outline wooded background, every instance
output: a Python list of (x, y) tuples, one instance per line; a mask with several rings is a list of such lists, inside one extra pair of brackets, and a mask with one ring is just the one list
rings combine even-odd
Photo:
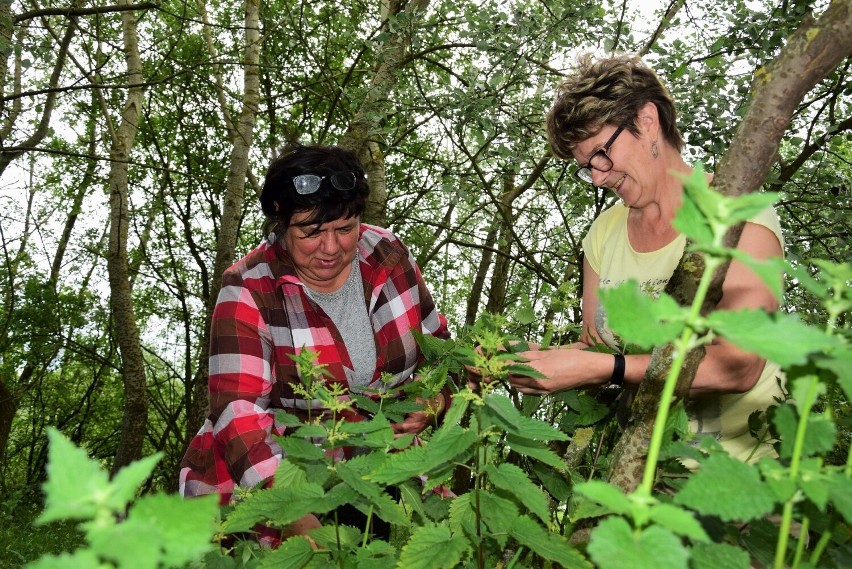
[[(543, 122), (555, 85), (579, 52), (640, 52), (673, 90), (690, 161), (715, 168), (748, 106), (752, 81), (811, 12), (819, 16), (830, 3), (762, 0), (603, 2), (527, 1), (231, 2), (26, 2), (0, 0), (0, 245), (0, 492), (39, 483), (44, 477), (47, 426), (56, 426), (114, 470), (154, 450), (166, 453), (151, 484), (173, 490), (186, 441), (199, 427), (206, 403), (207, 323), (223, 269), (259, 243), (262, 223), (257, 198), (267, 162), (285, 141), (343, 145), (359, 152), (374, 191), (366, 220), (392, 229), (412, 248), (440, 308), (458, 331), (485, 311), (507, 314), (516, 333), (536, 340), (549, 330), (569, 342), (580, 319), (580, 241), (591, 221), (614, 198), (574, 179), (574, 165), (549, 157)], [(790, 260), (807, 266), (810, 258), (849, 260), (852, 91), (848, 58), (805, 97), (794, 115), (765, 188), (783, 193), (778, 205)], [(784, 307), (813, 322), (825, 321), (819, 305), (789, 281)]]

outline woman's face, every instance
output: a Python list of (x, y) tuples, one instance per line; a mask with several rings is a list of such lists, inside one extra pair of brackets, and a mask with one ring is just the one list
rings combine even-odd
[(311, 212), (297, 212), (292, 215), (290, 225), (284, 234), (284, 243), (291, 256), (297, 272), (304, 283), (312, 289), (321, 292), (333, 292), (342, 287), (348, 277), (352, 262), (355, 258), (359, 233), (360, 217), (334, 220), (321, 225), (299, 226), (300, 222), (310, 218)]
[[(619, 191), (627, 176), (624, 171), (625, 162), (627, 154), (625, 151), (633, 135), (624, 128), (615, 139), (611, 139), (618, 128), (612, 125), (606, 125), (595, 135), (577, 144), (573, 152), (575, 158), (580, 166), (589, 167), (592, 175), (592, 183), (597, 187), (605, 187), (613, 190), (619, 198), (625, 198)], [(596, 163), (604, 161), (599, 158), (592, 161), (592, 157), (599, 153), (604, 153), (613, 166), (607, 171), (602, 171), (590, 165), (590, 161)], [(609, 141), (609, 147), (605, 147)]]

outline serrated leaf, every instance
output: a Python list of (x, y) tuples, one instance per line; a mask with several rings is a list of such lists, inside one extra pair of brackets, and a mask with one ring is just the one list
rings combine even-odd
[(306, 460), (321, 460), (325, 458), (325, 454), (323, 450), (315, 444), (300, 437), (291, 436), (289, 437), (281, 437), (277, 439), (288, 457)]
[(421, 520), (426, 521), (427, 517), (423, 505), (420, 491), (414, 487), (413, 483), (407, 482), (397, 486), (400, 492), (401, 498), (404, 505), (412, 510), (420, 516)]
[(628, 559), (631, 569), (687, 569), (689, 555), (678, 536), (663, 527), (652, 525), (640, 531), (634, 531), (625, 519), (618, 517), (610, 517), (602, 522), (592, 532), (587, 551), (600, 569), (622, 569)]
[(258, 523), (264, 520), (273, 520), (282, 526), (297, 520), (309, 513), (315, 513), (317, 505), (325, 495), (321, 486), (313, 483), (307, 483), (299, 486), (280, 488), (273, 488), (254, 492), (237, 504), (225, 521), (223, 529), (228, 533), (248, 531)]
[(632, 508), (632, 504), (630, 498), (624, 494), (622, 490), (608, 483), (598, 480), (592, 480), (575, 486), (575, 493), (582, 495), (606, 507), (610, 513), (628, 514)]
[(509, 500), (485, 491), (480, 490), (478, 497), (480, 513), (481, 518), (485, 523), (491, 533), (496, 536), (502, 535), (505, 536), (517, 518), (519, 513), (517, 506)]
[(716, 311), (710, 314), (706, 321), (710, 328), (742, 349), (759, 355), (784, 367), (805, 363), (809, 354), (830, 350), (838, 345), (838, 339), (827, 335), (816, 328), (806, 325), (793, 315), (782, 313), (769, 314), (762, 310), (754, 309), (747, 309), (739, 311)]
[(798, 481), (799, 485), (805, 495), (821, 512), (824, 512), (829, 498), (829, 488), (826, 482), (826, 478), (822, 471), (822, 460), (812, 458), (801, 461)]
[(509, 463), (503, 463), (497, 466), (490, 464), (486, 466), (485, 471), (490, 482), (496, 487), (507, 492), (512, 495), (531, 512), (537, 516), (543, 523), (550, 523), (550, 514), (547, 497), (537, 486), (530, 481), (526, 473), (518, 467)]
[(711, 541), (706, 532), (693, 513), (673, 505), (662, 503), (653, 505), (650, 512), (650, 520), (663, 527), (668, 529), (674, 533), (688, 538), (694, 542), (707, 542)]
[(540, 462), (534, 462), (532, 466), (534, 472), (548, 493), (558, 502), (565, 502), (571, 497), (572, 489), (568, 478), (563, 474), (557, 471), (551, 467)]
[(780, 198), (780, 194), (776, 192), (749, 192), (735, 197), (729, 196), (724, 196), (723, 203), (723, 211), (720, 212), (719, 220), (730, 225), (743, 221), (748, 221), (764, 210), (771, 207)]
[(471, 501), (472, 493), (467, 493), (452, 500), (450, 505), (449, 522), (449, 526), (454, 534), (459, 534), (463, 532), (470, 536), (476, 536), (476, 527), (477, 517)]
[(796, 483), (790, 479), (790, 474), (789, 469), (783, 466), (775, 458), (764, 457), (759, 461), (758, 466), (765, 481), (774, 492), (776, 502), (784, 502), (792, 498), (797, 490)]
[(713, 243), (714, 235), (707, 216), (702, 212), (693, 198), (688, 193), (684, 193), (684, 197), (681, 205), (678, 209), (672, 223), (674, 227), (691, 241), (699, 245), (709, 245)]
[(434, 434), (433, 439), (424, 446), (410, 448), (402, 452), (390, 455), (382, 465), (369, 475), (369, 479), (383, 484), (396, 484), (409, 478), (430, 472), (450, 464), (458, 457), (469, 451), (477, 441), (477, 434), (472, 430), (463, 428), (457, 425), (445, 425)]
[(522, 415), (507, 397), (492, 392), (485, 399), (485, 407), (488, 412), (486, 416), (510, 433), (522, 438), (545, 441), (554, 440), (567, 440), (569, 436), (550, 425), (541, 421)]
[[(138, 527), (144, 527), (150, 534), (154, 534), (153, 544), (160, 549), (159, 563), (168, 566), (180, 567), (201, 556), (215, 547), (211, 539), (218, 529), (216, 521), (218, 513), (218, 497), (214, 495), (203, 496), (187, 500), (177, 495), (156, 494), (143, 496), (131, 507), (126, 521), (121, 524), (127, 530), (128, 539), (146, 539), (138, 531)], [(117, 548), (115, 543), (109, 543), (109, 547), (113, 549)], [(136, 561), (131, 559), (131, 566)]]
[(308, 535), (319, 545), (327, 549), (333, 550), (354, 548), (358, 546), (362, 538), (362, 533), (360, 529), (340, 524), (336, 526), (332, 525), (325, 525), (308, 531)]
[(468, 548), (468, 541), (459, 536), (452, 535), (449, 528), (445, 526), (425, 526), (417, 529), (402, 550), (399, 561), (398, 567), (408, 569), (429, 569), (456, 568)]
[(35, 561), (26, 565), (27, 569), (102, 569), (102, 563), (92, 551), (84, 549), (80, 549), (72, 553), (64, 553), (57, 555), (47, 554)]
[(782, 299), (784, 292), (784, 283), (783, 272), (786, 266), (785, 262), (779, 259), (758, 260), (738, 249), (732, 249), (730, 252), (732, 258), (748, 266), (761, 280), (770, 290), (776, 299)]
[(554, 562), (567, 569), (590, 569), (593, 565), (561, 535), (549, 532), (528, 516), (519, 516), (510, 531), (512, 537), (538, 555)]
[(748, 553), (743, 549), (724, 543), (696, 544), (691, 550), (691, 558), (690, 565), (691, 569), (748, 569), (750, 566), (750, 559)]
[(509, 447), (516, 452), (524, 456), (534, 458), (563, 472), (566, 467), (565, 463), (552, 451), (545, 444), (538, 441), (525, 439), (513, 434), (506, 434), (506, 442)]
[(849, 483), (849, 477), (842, 472), (828, 473), (826, 482), (828, 486), (830, 500), (846, 522), (848, 524), (852, 524), (852, 484)]
[(275, 473), (273, 480), (273, 488), (282, 488), (288, 486), (296, 486), (307, 482), (307, 476), (304, 470), (285, 457), (280, 461)]
[(43, 486), (45, 494), (45, 507), (38, 519), (39, 524), (61, 519), (78, 520), (94, 518), (103, 505), (110, 493), (108, 476), (95, 461), (89, 459), (85, 450), (78, 448), (56, 429), (51, 426), (47, 431), (49, 443), (47, 473), (47, 480)]
[(397, 552), (395, 548), (386, 542), (379, 540), (373, 540), (365, 547), (358, 548), (355, 554), (356, 565), (357, 569), (386, 569), (396, 563), (397, 559)]
[(263, 557), (259, 565), (259, 569), (301, 569), (307, 566), (310, 562), (314, 555), (314, 551), (309, 541), (305, 538), (301, 536), (295, 536), (282, 543), (277, 549), (269, 553)]
[(606, 288), (599, 291), (601, 303), (606, 311), (608, 325), (627, 342), (635, 344), (643, 349), (647, 349), (670, 342), (677, 338), (684, 328), (684, 313), (673, 298), (663, 293), (655, 300), (640, 291), (636, 280), (632, 279), (614, 288)]
[(774, 495), (771, 489), (762, 484), (757, 468), (725, 455), (712, 455), (702, 464), (701, 469), (688, 480), (681, 491), (674, 498), (675, 503), (686, 506), (705, 515), (715, 515), (726, 521), (748, 521), (765, 515), (772, 511), (774, 504)]

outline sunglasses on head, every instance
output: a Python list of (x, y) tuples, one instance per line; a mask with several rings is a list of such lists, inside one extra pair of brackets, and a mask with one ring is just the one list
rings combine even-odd
[(303, 195), (307, 195), (315, 193), (319, 188), (322, 182), (327, 179), (335, 189), (342, 191), (354, 190), (357, 181), (358, 173), (351, 171), (345, 171), (343, 172), (335, 172), (329, 175), (321, 176), (310, 174), (297, 175), (292, 178), (294, 186), (298, 194)]

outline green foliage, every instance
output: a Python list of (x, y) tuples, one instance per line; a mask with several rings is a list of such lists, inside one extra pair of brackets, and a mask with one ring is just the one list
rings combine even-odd
[(161, 494), (143, 496), (135, 499), (140, 486), (150, 474), (160, 457), (155, 455), (134, 463), (123, 469), (110, 481), (106, 472), (81, 449), (77, 448), (54, 428), (48, 433), (51, 442), (48, 479), (44, 486), (46, 501), (44, 511), (35, 523), (40, 525), (61, 519), (78, 520), (87, 543), (87, 547), (56, 555), (47, 555), (27, 566), (34, 568), (97, 568), (102, 566), (136, 568), (181, 567), (212, 548), (211, 538), (216, 529), (216, 497), (212, 496), (190, 501)]

